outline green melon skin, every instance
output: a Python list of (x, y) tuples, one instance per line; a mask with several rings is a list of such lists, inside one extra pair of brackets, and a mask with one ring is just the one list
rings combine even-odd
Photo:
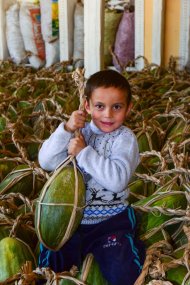
[[(39, 199), (42, 203), (54, 203), (57, 205), (45, 205), (37, 203), (35, 211), (35, 226), (37, 234), (39, 239), (45, 246), (51, 250), (56, 250), (60, 249), (62, 245), (62, 241), (65, 236), (66, 231), (68, 227), (73, 210), (75, 191), (75, 178), (74, 169), (72, 166), (68, 165), (58, 174), (46, 190), (46, 183), (41, 192)], [(85, 205), (85, 186), (82, 175), (77, 169), (79, 183), (79, 187), (78, 202), (77, 207), (78, 207), (74, 224), (71, 231), (70, 238), (74, 232), (80, 224), (83, 214), (83, 208)], [(64, 204), (71, 204), (69, 205), (62, 205)], [(44, 193), (44, 188), (45, 190), (45, 196)]]
[(139, 179), (135, 179), (137, 180), (132, 181), (128, 186), (130, 190), (129, 197), (128, 196), (128, 201), (131, 205), (132, 204), (136, 202), (140, 199), (132, 195), (135, 194), (138, 196), (138, 195), (142, 195), (146, 197), (151, 195), (153, 194), (156, 187), (152, 182), (147, 182), (146, 184), (143, 180)]
[[(179, 192), (175, 194), (173, 191), (171, 195), (171, 193), (163, 193), (152, 195), (135, 203), (134, 204), (134, 205), (141, 206), (146, 205), (146, 204), (150, 206), (157, 206), (174, 209), (186, 209), (187, 205), (187, 201), (185, 196), (182, 191), (181, 195)], [(143, 212), (140, 215), (139, 234), (141, 237), (146, 234), (150, 230), (159, 226), (168, 220), (172, 218), (172, 217), (167, 215), (161, 214), (155, 214)], [(163, 239), (163, 236), (161, 232), (157, 232), (157, 233), (150, 237), (146, 241), (147, 245), (150, 245), (158, 241)], [(178, 227), (178, 225), (179, 224), (168, 227), (167, 228), (168, 231), (175, 231), (176, 227)], [(158, 198), (154, 201), (153, 203), (153, 198)]]
[[(182, 284), (185, 277), (187, 273), (187, 269), (186, 267), (182, 265), (177, 265), (176, 263), (176, 267), (167, 269), (165, 271), (165, 275), (164, 280), (169, 281), (173, 284), (176, 285), (180, 285)], [(161, 255), (160, 260), (163, 265), (171, 262), (175, 260), (175, 259), (170, 256), (166, 255)], [(182, 258), (182, 255), (180, 254), (179, 258)], [(184, 254), (184, 249), (183, 252)]]
[(3, 162), (0, 162), (0, 183), (8, 174), (9, 173), (16, 167), (16, 163), (11, 161), (7, 161)]
[(108, 285), (108, 283), (104, 278), (102, 275), (101, 271), (100, 271), (98, 263), (94, 260), (93, 259), (92, 265), (89, 271), (87, 279), (87, 284), (92, 285)]
[[(29, 197), (27, 198), (31, 198), (35, 195), (34, 194), (39, 192), (39, 188), (41, 191), (42, 186), (42, 182), (41, 182), (36, 178), (35, 182), (35, 186), (33, 190), (33, 184), (34, 176), (32, 171), (29, 167), (28, 165), (22, 164), (24, 165), (19, 165), (17, 166), (1, 181), (0, 186), (0, 194), (16, 193), (20, 193), (23, 195)], [(26, 176), (22, 176), (25, 175), (26, 173)]]
[[(91, 285), (109, 285), (109, 284), (102, 275), (98, 264), (95, 260), (94, 257), (90, 266), (86, 277), (84, 281), (84, 273), (86, 266), (85, 267), (85, 262), (88, 258), (89, 255), (92, 255), (90, 254), (88, 254), (85, 259), (83, 263), (82, 267), (79, 272), (75, 278), (78, 280), (82, 281), (86, 284)], [(60, 285), (71, 285), (78, 284), (77, 281), (72, 281), (68, 279), (60, 279), (59, 284)]]
[(177, 285), (181, 285), (182, 284), (185, 277), (187, 273), (187, 270), (185, 266), (182, 266), (180, 265), (176, 268), (171, 269), (166, 272), (166, 280), (170, 281), (173, 284)]
[(0, 225), (0, 240), (1, 240), (6, 237), (8, 237), (10, 233), (11, 227), (7, 225)]
[(11, 277), (19, 272), (21, 268), (26, 262), (27, 261), (31, 261), (32, 263), (33, 269), (35, 269), (36, 263), (36, 262), (30, 251), (26, 245), (20, 241), (15, 238), (8, 237), (4, 237), (0, 242), (0, 282), (4, 282), (6, 279)]

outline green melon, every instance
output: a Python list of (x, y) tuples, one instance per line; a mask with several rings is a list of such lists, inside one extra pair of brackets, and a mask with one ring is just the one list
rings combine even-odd
[(155, 130), (154, 132), (154, 129), (149, 130), (147, 126), (147, 130), (144, 130), (140, 131), (136, 134), (139, 148), (140, 153), (142, 153), (146, 151), (157, 150), (159, 150), (160, 146), (159, 145), (159, 139), (157, 134)]
[(6, 119), (5, 118), (0, 116), (0, 131), (1, 131), (5, 130), (6, 126)]
[(35, 269), (36, 265), (36, 261), (34, 257), (30, 248), (26, 244), (19, 240), (15, 238), (8, 237), (4, 237), (0, 242), (0, 282), (3, 282), (7, 279), (18, 273), (23, 265), (27, 262), (25, 261), (31, 261), (33, 269)]
[[(83, 212), (83, 208), (85, 205), (85, 186), (82, 175), (79, 170), (70, 165), (66, 165), (57, 175), (55, 171), (55, 176), (50, 178), (44, 186), (42, 190), (38, 201), (36, 205), (35, 214), (35, 226), (38, 237), (40, 241), (46, 247), (52, 250), (56, 250), (60, 249), (65, 242), (70, 238), (80, 223), (82, 218)], [(78, 181), (78, 188), (77, 185), (77, 179)]]
[(8, 161), (4, 160), (6, 161), (0, 161), (0, 182), (16, 167), (16, 162), (12, 161)]
[[(177, 261), (175, 266), (169, 264), (176, 261), (176, 259), (168, 255), (161, 255), (160, 260), (163, 265), (163, 268), (165, 268), (165, 280), (172, 282), (172, 284), (179, 285), (184, 284), (183, 282), (188, 272), (186, 267), (184, 265), (178, 264), (177, 265)], [(179, 256), (183, 251), (184, 254), (184, 250), (180, 250)], [(181, 256), (178, 258), (182, 258), (182, 254)], [(189, 284), (188, 282), (187, 284)]]
[(40, 191), (38, 190), (42, 188), (42, 183), (34, 174), (34, 172), (32, 168), (31, 168), (27, 165), (24, 164), (22, 165), (17, 166), (1, 181), (0, 186), (0, 194), (16, 193), (20, 193), (25, 196), (29, 198), (33, 198), (34, 195)]
[(9, 236), (11, 228), (9, 225), (5, 225), (3, 224), (1, 225), (0, 226), (0, 240), (2, 240), (4, 238)]
[(98, 264), (95, 260), (92, 254), (88, 254), (84, 260), (81, 272), (79, 279), (85, 282), (90, 285), (108, 285), (108, 283), (103, 277)]
[[(186, 209), (187, 205), (187, 201), (185, 196), (183, 192), (177, 191), (171, 192), (161, 192), (150, 196), (140, 200), (134, 203), (133, 207), (136, 209), (140, 216), (139, 233), (142, 239), (149, 245), (153, 244), (153, 243), (158, 241), (164, 239), (163, 235), (159, 227), (165, 222), (175, 217), (175, 215), (172, 216), (160, 213), (142, 212), (138, 206), (144, 207), (148, 206), (151, 207), (157, 206), (162, 207), (166, 209)], [(179, 226), (180, 225), (176, 224), (168, 226), (165, 228), (169, 233), (171, 235), (176, 231)]]
[(76, 277), (74, 277), (72, 281), (70, 278), (70, 277), (64, 279), (60, 279), (59, 284), (60, 285), (70, 285), (79, 284), (82, 282), (81, 281), (85, 283), (83, 284), (94, 285), (108, 285), (108, 283), (102, 275), (98, 264), (95, 260), (93, 255), (90, 253), (89, 253), (83, 262), (82, 267)]
[(128, 200), (130, 204), (137, 202), (139, 200), (143, 199), (143, 197), (145, 197), (149, 196), (153, 194), (156, 187), (154, 183), (150, 181), (146, 182), (144, 180), (140, 179), (133, 180), (135, 181), (130, 182), (128, 186), (130, 190)]
[(167, 140), (173, 141), (179, 143), (186, 139), (186, 134), (188, 134), (188, 130), (189, 128), (188, 123), (181, 119), (177, 119), (179, 120), (176, 120), (176, 124), (171, 128), (170, 129), (167, 135)]
[(176, 285), (179, 285), (184, 284), (183, 281), (188, 272), (186, 267), (181, 265), (180, 264), (177, 268), (173, 268), (169, 269), (166, 273), (166, 278), (165, 276), (166, 280), (167, 280), (171, 282)]

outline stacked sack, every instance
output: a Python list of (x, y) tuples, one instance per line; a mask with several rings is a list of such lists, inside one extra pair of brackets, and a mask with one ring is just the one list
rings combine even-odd
[(58, 9), (58, 1), (56, 0), (45, 1), (31, 0), (21, 0), (17, 1), (8, 7), (6, 11), (6, 34), (7, 44), (11, 59), (17, 64), (22, 64), (20, 63), (28, 64), (37, 69), (44, 66), (48, 67), (55, 63), (59, 61), (59, 32)]

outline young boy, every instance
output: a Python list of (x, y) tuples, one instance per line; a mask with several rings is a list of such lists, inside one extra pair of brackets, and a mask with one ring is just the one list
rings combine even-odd
[[(61, 123), (52, 135), (43, 144), (39, 153), (39, 163), (44, 170), (52, 171), (70, 154), (75, 156), (78, 166), (83, 172), (86, 185), (86, 206), (84, 210), (84, 215), (81, 224), (74, 235), (71, 238), (60, 250), (56, 252), (48, 250), (42, 244), (39, 262), (39, 267), (49, 267), (56, 272), (60, 272), (65, 270), (69, 270), (73, 265), (80, 266), (87, 253), (92, 252), (99, 265), (103, 275), (110, 285), (132, 285), (140, 274), (145, 256), (144, 244), (135, 237), (136, 221), (134, 211), (128, 204), (127, 200), (129, 193), (127, 186), (139, 162), (139, 152), (137, 140), (133, 132), (123, 124), (131, 108), (131, 93), (128, 81), (118, 72), (111, 70), (103, 70), (92, 75), (87, 81), (85, 89), (86, 102), (85, 103), (85, 112), (77, 110), (72, 113), (67, 123)], [(86, 124), (86, 112), (91, 115), (91, 122)], [(74, 137), (74, 133), (77, 129), (81, 129), (81, 135), (78, 137)]]

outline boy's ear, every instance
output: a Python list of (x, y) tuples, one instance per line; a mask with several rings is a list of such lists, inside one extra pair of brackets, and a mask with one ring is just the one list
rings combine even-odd
[(127, 109), (126, 114), (126, 118), (128, 116), (133, 106), (133, 103), (131, 101)]
[(85, 100), (84, 106), (87, 113), (90, 114), (91, 114), (90, 109), (90, 105), (89, 101)]

